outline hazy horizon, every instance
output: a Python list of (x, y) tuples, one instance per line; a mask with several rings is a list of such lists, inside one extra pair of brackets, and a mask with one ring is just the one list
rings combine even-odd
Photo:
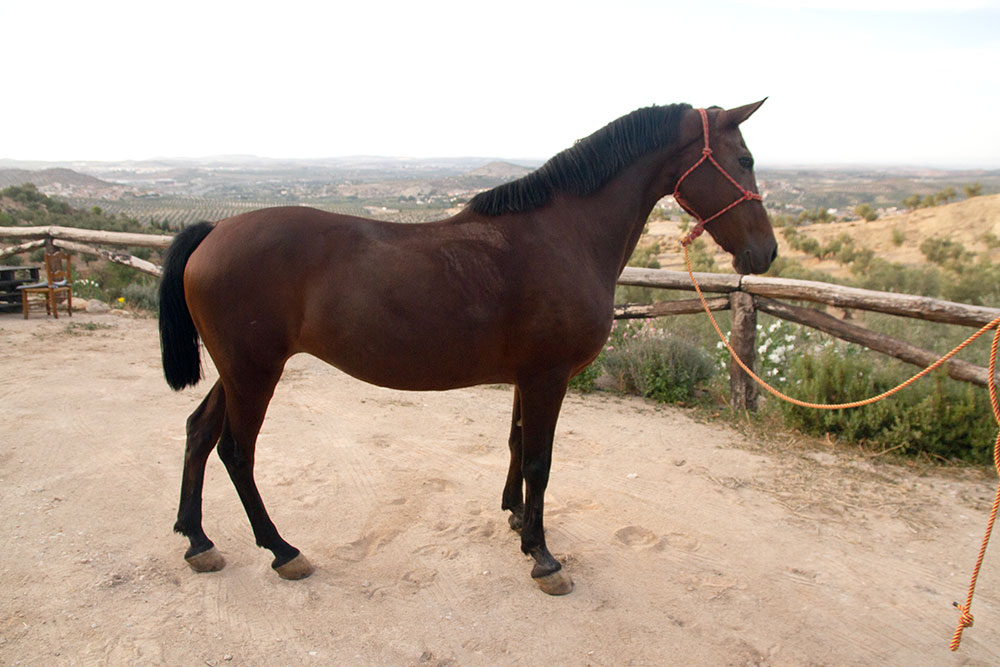
[[(319, 164), (353, 160), (410, 162), (417, 164), (440, 162), (481, 162), (485, 164), (492, 162), (507, 163), (534, 169), (544, 163), (549, 157), (543, 158), (464, 155), (446, 156), (432, 156), (376, 155), (372, 154), (338, 155), (305, 158), (299, 157), (277, 157), (249, 154), (186, 156), (154, 156), (149, 158), (114, 160), (75, 159), (57, 160), (28, 160), (0, 157), (0, 169), (17, 169), (34, 170), (50, 168), (71, 168), (84, 165), (115, 165), (165, 163), (182, 163), (201, 164), (214, 162), (246, 166), (249, 162)], [(771, 163), (761, 163), (757, 161), (756, 171), (781, 170), (868, 170), (907, 171), (935, 170), (940, 171), (980, 171), (987, 172), (1000, 171), (1000, 165), (921, 164), (861, 162)]]

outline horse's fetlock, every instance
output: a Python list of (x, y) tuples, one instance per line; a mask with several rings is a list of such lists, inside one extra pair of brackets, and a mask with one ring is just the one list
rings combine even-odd
[(540, 549), (544, 549), (544, 543), (540, 540), (522, 529), (521, 538), (521, 551), (525, 554), (537, 558), (536, 554)]
[(506, 494), (502, 499), (501, 510), (508, 510), (515, 513), (522, 514), (524, 509), (523, 500), (519, 497), (512, 495), (508, 497)]

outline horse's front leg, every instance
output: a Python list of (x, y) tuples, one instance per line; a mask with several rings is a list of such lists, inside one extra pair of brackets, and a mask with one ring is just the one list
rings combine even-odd
[(519, 390), (515, 387), (510, 433), (508, 444), (510, 451), (510, 463), (502, 498), (502, 510), (508, 510), (512, 513), (508, 519), (511, 529), (517, 532), (521, 532), (524, 512), (522, 464), (523, 439), (522, 434), (520, 395)]
[(525, 485), (525, 500), (521, 535), (523, 552), (531, 556), (535, 562), (531, 575), (542, 590), (550, 595), (562, 595), (573, 591), (573, 581), (546, 547), (543, 524), (544, 496), (549, 476), (554, 434), (560, 408), (567, 387), (568, 377), (561, 375), (550, 375), (520, 383), (522, 434), (522, 474)]

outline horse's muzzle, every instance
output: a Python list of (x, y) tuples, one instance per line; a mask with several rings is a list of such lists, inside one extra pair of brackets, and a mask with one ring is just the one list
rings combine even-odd
[(733, 267), (736, 272), (743, 275), (750, 274), (761, 274), (766, 272), (777, 257), (778, 249), (776, 241), (772, 239), (762, 247), (758, 248), (753, 247), (744, 249), (742, 252), (734, 256), (733, 263)]

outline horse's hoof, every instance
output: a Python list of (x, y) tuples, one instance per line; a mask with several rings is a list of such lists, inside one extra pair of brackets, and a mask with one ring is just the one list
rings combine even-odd
[(550, 595), (565, 595), (571, 592), (574, 587), (573, 579), (567, 574), (563, 568), (547, 575), (533, 578), (541, 590)]
[(303, 554), (299, 553), (293, 559), (282, 565), (274, 568), (280, 577), (287, 580), (298, 580), (309, 576), (314, 572), (314, 568)]
[(214, 545), (207, 550), (185, 558), (189, 566), (196, 572), (211, 572), (218, 571), (224, 568), (226, 561)]

